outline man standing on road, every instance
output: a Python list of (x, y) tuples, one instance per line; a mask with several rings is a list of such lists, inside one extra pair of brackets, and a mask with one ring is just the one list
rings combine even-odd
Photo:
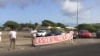
[(12, 29), (9, 33), (10, 41), (10, 50), (11, 48), (15, 49), (16, 39), (16, 34), (17, 34), (15, 30), (16, 29)]
[(2, 32), (0, 30), (0, 43), (2, 40)]
[(34, 41), (35, 37), (36, 39), (37, 30), (36, 29), (32, 29), (31, 32), (31, 33), (32, 45), (34, 47), (36, 47)]

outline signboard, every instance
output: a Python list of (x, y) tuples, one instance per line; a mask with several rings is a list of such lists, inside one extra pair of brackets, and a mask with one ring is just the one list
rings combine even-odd
[(68, 34), (59, 35), (55, 36), (49, 36), (43, 37), (39, 37), (35, 39), (32, 39), (35, 41), (32, 43), (35, 43), (35, 45), (40, 45), (49, 44), (56, 43), (64, 41), (73, 39), (73, 34), (72, 33), (68, 33)]

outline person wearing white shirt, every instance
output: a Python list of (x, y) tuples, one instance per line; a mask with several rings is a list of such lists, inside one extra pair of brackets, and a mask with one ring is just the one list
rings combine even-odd
[(10, 42), (10, 48), (11, 48), (15, 49), (16, 39), (16, 34), (17, 34), (15, 30), (13, 29), (9, 32)]
[(72, 35), (73, 36), (70, 41), (72, 45), (74, 42), (73, 43), (74, 32), (71, 28), (70, 32)]
[(2, 32), (0, 30), (0, 43), (2, 40)]
[(38, 30), (34, 29), (32, 31), (31, 29), (31, 34), (32, 42), (32, 46), (36, 47), (34, 43), (34, 39), (36, 38), (37, 31)]

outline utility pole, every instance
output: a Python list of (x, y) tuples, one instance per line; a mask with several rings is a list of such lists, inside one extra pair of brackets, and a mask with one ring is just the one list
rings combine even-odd
[(78, 26), (79, 22), (79, 14), (78, 10), (79, 6), (78, 8), (79, 2), (79, 0), (77, 0), (77, 9), (76, 7), (77, 11), (76, 14), (77, 12), (76, 21), (76, 26)]

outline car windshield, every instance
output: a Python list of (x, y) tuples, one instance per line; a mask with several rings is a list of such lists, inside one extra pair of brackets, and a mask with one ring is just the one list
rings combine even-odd
[(41, 33), (45, 32), (45, 30), (38, 30), (39, 33)]

